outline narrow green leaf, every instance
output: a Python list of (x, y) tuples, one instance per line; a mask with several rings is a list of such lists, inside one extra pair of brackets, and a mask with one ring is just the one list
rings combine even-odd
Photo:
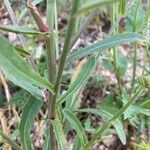
[(31, 29), (27, 27), (14, 26), (8, 25), (1, 25), (0, 28), (0, 30), (4, 31), (11, 32), (18, 34), (24, 34), (39, 35), (45, 35), (50, 34), (46, 32), (42, 32)]
[(90, 57), (92, 58), (88, 58), (90, 59), (83, 65), (81, 70), (76, 79), (70, 86), (66, 93), (58, 98), (57, 103), (57, 107), (61, 104), (69, 97), (78, 90), (79, 87), (84, 84), (87, 80), (95, 65), (95, 57)]
[(78, 15), (83, 13), (87, 13), (89, 11), (100, 7), (100, 6), (108, 4), (113, 3), (119, 0), (97, 0), (94, 2), (92, 1), (91, 3), (84, 6), (80, 9), (79, 10), (77, 13)]
[(33, 125), (36, 114), (37, 115), (42, 104), (42, 101), (34, 98), (34, 97), (31, 96), (31, 97), (27, 102), (25, 105), (24, 109), (23, 107), (22, 117), (21, 115), (21, 120), (19, 128), (20, 137), (23, 150), (32, 150), (32, 146), (30, 138), (30, 131)]
[[(6, 39), (1, 36), (0, 37), (0, 43), (4, 43), (2, 44), (0, 44), (0, 66), (2, 69), (4, 73), (10, 80), (23, 88), (24, 88), (30, 92), (32, 91), (28, 90), (34, 86), (32, 85), (34, 85), (45, 88), (52, 92), (53, 92), (52, 87), (53, 89), (53, 86), (49, 81), (42, 77), (32, 70), (29, 64), (24, 60), (22, 58), (15, 50), (15, 49), (12, 44), (9, 43)], [(34, 87), (33, 91), (36, 90)]]
[(27, 51), (24, 49), (20, 47), (14, 46), (15, 50), (19, 53), (25, 56), (30, 56), (31, 54)]
[(92, 54), (96, 52), (100, 52), (106, 49), (112, 48), (116, 46), (121, 44), (130, 43), (136, 41), (148, 41), (149, 39), (142, 35), (141, 34), (129, 32), (130, 33), (126, 33), (119, 35), (112, 36), (108, 37), (101, 41), (99, 41), (91, 45), (84, 48), (78, 49), (78, 50), (71, 53), (70, 54), (68, 57), (68, 62), (72, 62), (74, 60), (78, 59), (87, 55)]
[(87, 140), (86, 141), (86, 136), (84, 130), (84, 129), (81, 123), (75, 115), (70, 111), (66, 109), (64, 109), (63, 114), (64, 112), (64, 117), (68, 120), (71, 125), (72, 128), (76, 130), (77, 134), (78, 138), (79, 137), (81, 145), (84, 145), (85, 144)]
[(53, 126), (54, 132), (57, 140), (58, 148), (60, 150), (66, 150), (66, 145), (67, 147), (66, 143), (67, 144), (66, 138), (62, 128), (62, 125), (59, 120), (51, 120), (51, 122)]
[[(104, 110), (94, 109), (87, 108), (85, 109), (80, 109), (79, 112), (85, 112), (94, 114), (99, 116), (103, 118), (102, 119), (106, 122), (110, 120), (113, 116), (113, 115), (108, 112)], [(116, 120), (112, 122), (112, 124), (116, 130), (117, 134), (119, 137), (122, 143), (125, 144), (126, 142), (126, 138), (122, 123), (118, 120), (120, 119), (116, 119)]]

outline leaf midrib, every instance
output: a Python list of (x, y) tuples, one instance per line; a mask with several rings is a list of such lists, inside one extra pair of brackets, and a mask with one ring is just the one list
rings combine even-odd
[[(72, 53), (72, 55), (70, 55), (70, 58), (73, 58), (71, 57), (75, 55), (76, 59), (77, 58), (81, 56), (79, 55), (84, 56), (86, 54), (87, 55), (91, 53), (92, 51), (95, 52), (92, 50), (96, 48), (97, 49), (99, 48), (103, 49), (101, 48), (107, 45), (110, 45), (121, 41), (125, 41), (126, 42), (127, 41), (128, 43), (129, 39), (132, 39), (134, 37), (123, 37), (125, 38), (120, 40), (118, 39), (117, 39), (112, 42), (106, 43), (102, 45), (98, 46), (97, 46), (90, 48), (90, 51), (89, 49), (87, 54), (87, 51), (83, 51), (80, 55), (80, 53), (78, 54), (77, 52), (79, 51)], [(140, 38), (138, 37), (137, 36), (140, 36), (139, 34), (136, 34), (136, 36), (134, 39), (137, 40), (135, 39), (140, 40)], [(98, 41), (97, 43), (93, 43), (95, 44), (98, 44)], [(127, 36), (127, 34), (123, 35), (126, 36)], [(99, 41), (99, 42), (103, 42), (104, 41)], [(88, 47), (85, 47), (86, 50)], [(93, 45), (89, 45), (89, 47), (91, 46)], [(96, 52), (97, 50), (94, 51)], [(113, 45), (112, 47), (114, 47)]]

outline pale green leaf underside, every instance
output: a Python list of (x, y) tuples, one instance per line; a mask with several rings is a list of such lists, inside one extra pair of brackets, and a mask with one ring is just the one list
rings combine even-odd
[(72, 62), (74, 60), (78, 59), (87, 55), (92, 54), (96, 52), (100, 52), (106, 49), (112, 48), (118, 45), (125, 44), (125, 43), (129, 43), (137, 41), (149, 41), (147, 40), (149, 39), (144, 36), (140, 34), (134, 33), (123, 33), (125, 34), (118, 35), (107, 37), (103, 40), (102, 41), (98, 41), (95, 43), (91, 45), (84, 48), (79, 49), (71, 53), (70, 54), (68, 57), (68, 62)]
[(42, 101), (34, 98), (35, 97), (31, 97), (27, 102), (25, 105), (24, 109), (23, 107), (23, 112), (21, 118), (21, 120), (19, 128), (20, 137), (23, 150), (32, 150), (32, 146), (30, 138), (30, 131), (33, 125), (34, 121), (35, 118), (42, 104)]
[[(108, 112), (104, 110), (94, 109), (86, 108), (88, 109), (80, 109), (79, 112), (85, 112), (94, 114), (99, 116), (103, 118), (102, 119), (106, 122), (110, 120), (113, 116), (113, 115)], [(117, 121), (116, 119), (113, 123), (112, 121), (112, 124), (116, 130), (117, 134), (119, 137), (122, 143), (125, 144), (126, 142), (126, 136), (121, 122), (117, 119)]]
[(69, 97), (77, 91), (81, 85), (83, 85), (87, 80), (89, 76), (95, 65), (95, 57), (90, 57), (92, 58), (88, 58), (90, 59), (83, 65), (81, 70), (76, 79), (70, 86), (66, 93), (58, 98), (57, 101), (57, 107), (61, 104)]
[(75, 131), (76, 129), (77, 135), (79, 138), (82, 146), (83, 145), (86, 143), (86, 137), (84, 129), (81, 123), (78, 119), (70, 110), (64, 109), (63, 114), (64, 112), (64, 117), (68, 120), (71, 125), (71, 126)]
[(67, 147), (66, 143), (67, 144), (66, 138), (62, 128), (62, 124), (57, 120), (51, 120), (51, 122), (53, 126), (54, 131), (57, 141), (58, 145), (58, 149), (61, 150), (66, 150), (66, 145)]
[(31, 29), (27, 27), (14, 26), (10, 25), (1, 25), (0, 28), (0, 30), (4, 31), (11, 32), (18, 34), (24, 34), (39, 35), (45, 35), (50, 34), (46, 32), (42, 32)]
[[(2, 44), (0, 44), (0, 66), (2, 69), (4, 73), (9, 79), (10, 80), (19, 86), (27, 90), (32, 94), (34, 93), (30, 92), (35, 90), (36, 92), (37, 88), (34, 86), (45, 88), (52, 92), (53, 92), (53, 85), (47, 80), (36, 73), (36, 72), (32, 70), (30, 66), (15, 50), (15, 49), (12, 44), (9, 43), (6, 39), (1, 36), (0, 37), (0, 43), (4, 43)], [(31, 91), (30, 90), (31, 87)]]

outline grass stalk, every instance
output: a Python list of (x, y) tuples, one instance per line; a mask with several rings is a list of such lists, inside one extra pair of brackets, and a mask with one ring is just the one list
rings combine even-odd
[(130, 106), (143, 94), (144, 90), (145, 89), (138, 88), (136, 92), (131, 98), (128, 102), (129, 103), (127, 103), (117, 112), (115, 114), (112, 118), (99, 129), (98, 129), (93, 137), (85, 146), (85, 148), (86, 150), (90, 148), (90, 146), (92, 146), (97, 140), (101, 138), (102, 134), (111, 126), (112, 122), (119, 118), (129, 106)]

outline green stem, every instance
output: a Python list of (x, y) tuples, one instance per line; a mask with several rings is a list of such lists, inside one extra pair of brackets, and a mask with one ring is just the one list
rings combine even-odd
[[(55, 69), (54, 58), (52, 56), (52, 48), (50, 43), (52, 42), (50, 38), (46, 41), (47, 58), (48, 64), (47, 62), (48, 66), (48, 77), (49, 81), (53, 82), (54, 84), (55, 78), (55, 74), (53, 74), (57, 71)], [(48, 112), (48, 117), (49, 119), (53, 119), (54, 117), (54, 112), (55, 110), (53, 106), (54, 106), (54, 96), (50, 91), (48, 94), (47, 106)], [(55, 138), (53, 130), (53, 126), (50, 124), (49, 123), (50, 133), (50, 149), (54, 150), (55, 144), (54, 145), (55, 141)]]
[(122, 86), (120, 77), (118, 73), (117, 64), (117, 60), (116, 58), (117, 56), (116, 57), (117, 53), (115, 47), (113, 50), (113, 55), (114, 67), (116, 78), (117, 78), (118, 86), (120, 94), (121, 96), (122, 92)]
[(59, 92), (60, 85), (63, 72), (66, 60), (67, 55), (70, 49), (71, 38), (72, 38), (74, 32), (76, 21), (76, 17), (75, 15), (77, 11), (79, 4), (79, 0), (74, 0), (73, 2), (72, 9), (69, 22), (67, 31), (65, 40), (64, 44), (63, 51), (60, 61), (60, 63), (59, 67), (56, 81), (55, 88), (54, 93), (55, 91), (55, 104), (56, 102), (57, 96)]
[[(56, 48), (58, 51), (58, 45), (55, 44), (58, 44), (55, 38), (55, 31), (57, 15), (56, 0), (50, 0), (52, 1), (47, 0), (47, 11), (46, 18), (47, 16), (47, 21), (51, 34), (50, 38), (46, 40), (47, 59), (48, 63), (48, 77), (49, 81), (50, 81), (54, 84), (55, 84), (56, 72), (56, 63), (55, 65), (56, 59)], [(54, 96), (49, 90), (49, 96), (47, 102), (48, 116), (49, 120), (54, 119), (55, 117), (55, 101)], [(56, 148), (56, 142), (52, 124), (49, 124), (50, 133), (50, 143), (49, 145), (51, 150), (57, 149)]]
[[(117, 64), (117, 53), (118, 53), (116, 48), (114, 48), (113, 51), (113, 55), (114, 69), (118, 84), (119, 92), (121, 96), (122, 92), (122, 87), (120, 75), (119, 75), (118, 71), (117, 67), (118, 69)], [(114, 3), (116, 4), (113, 4), (113, 11), (112, 15), (113, 25), (116, 21), (116, 18), (119, 18), (120, 17), (118, 7), (119, 6), (118, 3)], [(116, 29), (115, 28), (113, 33), (114, 35), (117, 31), (117, 34), (119, 32), (118, 29), (119, 31), (118, 27), (118, 25)]]
[(16, 142), (11, 139), (10, 138), (10, 137), (5, 134), (0, 130), (0, 135), (5, 141), (6, 139), (6, 142), (12, 146), (15, 150), (22, 150), (22, 149)]
[(133, 71), (132, 78), (131, 87), (131, 91), (133, 91), (135, 82), (136, 71), (136, 67), (137, 55), (137, 43), (134, 43), (133, 48), (134, 46), (133, 53)]
[(139, 90), (138, 88), (135, 94), (134, 94), (128, 102), (128, 103), (125, 104), (112, 118), (100, 128), (98, 129), (97, 130), (95, 134), (91, 140), (85, 145), (85, 148), (86, 150), (90, 148), (90, 146), (94, 145), (92, 144), (96, 142), (96, 140), (100, 139), (101, 136), (105, 131), (106, 130), (111, 126), (112, 122), (119, 118), (129, 106), (130, 106), (143, 94), (144, 90), (144, 89), (139, 88)]

